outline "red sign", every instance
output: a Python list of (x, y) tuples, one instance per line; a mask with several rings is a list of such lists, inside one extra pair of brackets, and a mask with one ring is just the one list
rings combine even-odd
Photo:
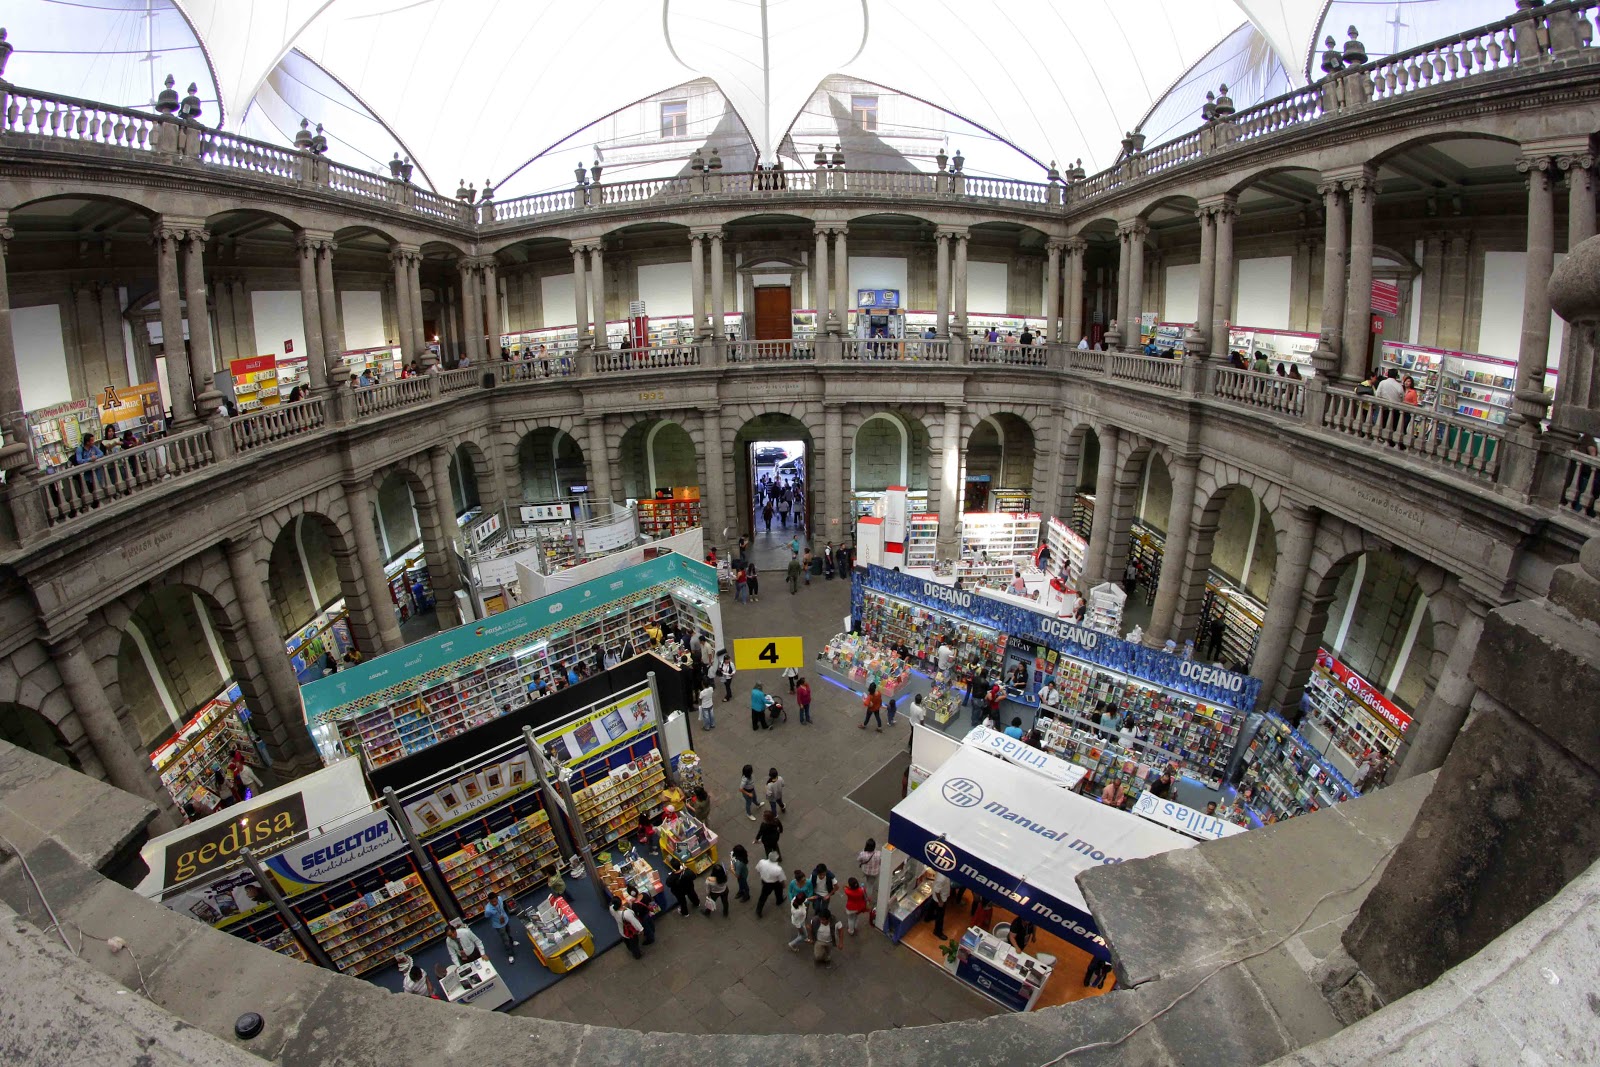
[(1398, 285), (1391, 282), (1374, 280), (1371, 285), (1371, 307), (1373, 311), (1389, 314), (1397, 314), (1399, 310), (1400, 291)]
[(294, 348), (292, 339), (286, 339), (284, 343), (284, 350), (285, 354), (293, 354)]
[(1325, 650), (1318, 650), (1317, 666), (1340, 688), (1370, 712), (1373, 717), (1397, 735), (1404, 736), (1412, 721), (1411, 716), (1392, 703), (1367, 681), (1335, 658)]
[(270, 355), (251, 357), (232, 360), (229, 365), (230, 373), (237, 379), (245, 375), (274, 370), (276, 363), (276, 356)]
[(1371, 320), (1371, 332), (1375, 334), (1383, 332), (1384, 327), (1384, 319), (1382, 315), (1374, 314)]

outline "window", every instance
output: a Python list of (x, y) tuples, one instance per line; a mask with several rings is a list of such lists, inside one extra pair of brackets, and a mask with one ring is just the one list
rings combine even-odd
[(878, 96), (853, 95), (851, 107), (853, 117), (859, 128), (864, 131), (873, 132), (878, 129)]
[(661, 137), (666, 138), (687, 136), (687, 102), (683, 100), (661, 102), (660, 113)]

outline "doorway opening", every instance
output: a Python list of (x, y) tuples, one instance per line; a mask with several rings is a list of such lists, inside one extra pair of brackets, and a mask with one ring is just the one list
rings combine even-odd
[(788, 340), (792, 338), (792, 295), (790, 286), (777, 286), (765, 285), (754, 288), (754, 340)]
[(751, 527), (758, 543), (775, 539), (786, 543), (798, 535), (804, 543), (807, 516), (806, 495), (809, 485), (806, 441), (795, 439), (783, 440), (755, 440), (748, 443), (748, 469), (750, 473)]

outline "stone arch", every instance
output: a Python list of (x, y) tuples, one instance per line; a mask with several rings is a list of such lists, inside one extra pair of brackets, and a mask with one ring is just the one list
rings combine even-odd
[[(1032, 420), (1014, 411), (983, 407), (969, 410), (966, 418), (962, 457), (961, 510), (991, 510), (995, 493), (1001, 490), (1022, 491), (1032, 500), (1036, 461), (1040, 453)], [(987, 491), (975, 492), (974, 487), (988, 485)], [(971, 507), (981, 501), (982, 507)], [(989, 478), (987, 483), (978, 479)]]
[(449, 473), (452, 489), (451, 512), (457, 516), (474, 507), (484, 506), (485, 493), (491, 501), (498, 497), (492, 467), (482, 448), (474, 440), (462, 439), (454, 444), (449, 453)]
[(850, 454), (850, 466), (845, 476), (854, 492), (880, 492), (890, 484), (905, 485), (911, 492), (924, 492), (930, 490), (931, 437), (923, 420), (905, 409), (855, 410), (845, 421), (842, 433)]
[(81, 763), (57, 725), (41, 713), (21, 704), (0, 701), (0, 739), (75, 770), (83, 770)]
[(411, 465), (411, 458), (377, 470), (373, 476), (375, 491), (373, 495), (379, 547), (384, 550), (384, 565), (398, 558), (411, 546), (424, 540), (422, 510), (433, 504), (431, 476), (421, 473)]
[(570, 486), (588, 483), (588, 466), (584, 448), (574, 433), (571, 419), (561, 419), (552, 424), (546, 424), (530, 428), (520, 436), (516, 450), (518, 479), (521, 500), (546, 501), (567, 498)]
[(360, 579), (353, 552), (344, 532), (334, 519), (320, 511), (307, 509), (296, 512), (279, 525), (273, 537), (265, 542), (269, 547), (266, 562), (270, 606), (280, 633), (286, 637), (342, 597), (348, 609), (359, 599)]
[(621, 498), (650, 499), (657, 488), (700, 485), (699, 450), (695, 433), (677, 419), (664, 415), (637, 418), (619, 437), (617, 466)]
[[(819, 456), (816, 438), (805, 418), (805, 405), (796, 403), (787, 405), (737, 405), (733, 414), (722, 412), (729, 423), (737, 426), (733, 433), (731, 453), (734, 483), (734, 516), (741, 531), (754, 533), (756, 526), (753, 502), (750, 445), (759, 440), (802, 440), (806, 450), (806, 529), (812, 529), (811, 519), (818, 501), (818, 493), (823, 491), (823, 476), (843, 480), (837, 465), (839, 457)], [(816, 536), (832, 536), (817, 531)]]

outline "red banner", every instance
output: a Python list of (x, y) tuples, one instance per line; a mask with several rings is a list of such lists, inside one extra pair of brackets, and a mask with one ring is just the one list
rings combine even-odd
[(235, 379), (241, 378), (245, 375), (273, 370), (276, 364), (276, 358), (274, 354), (231, 360), (229, 366), (230, 372)]
[(1388, 314), (1397, 314), (1399, 310), (1400, 291), (1398, 285), (1391, 282), (1374, 280), (1371, 285), (1371, 307), (1373, 311)]
[(1319, 650), (1317, 665), (1338, 686), (1364, 707), (1379, 721), (1397, 735), (1403, 736), (1407, 732), (1412, 721), (1412, 717), (1387, 699), (1372, 685), (1325, 650)]

